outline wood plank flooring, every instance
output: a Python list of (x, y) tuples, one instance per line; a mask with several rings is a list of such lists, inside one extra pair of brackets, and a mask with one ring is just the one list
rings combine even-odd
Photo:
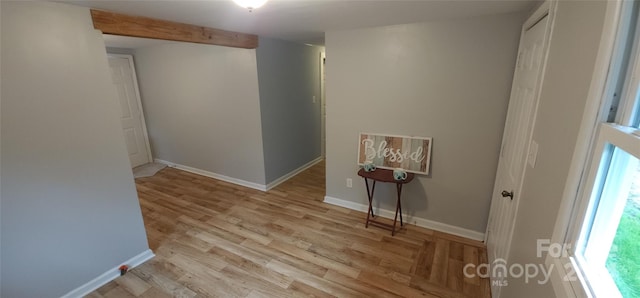
[(324, 163), (322, 162), (268, 192), (254, 190), (171, 168), (167, 168), (152, 177), (136, 179), (136, 183), (150, 247), (156, 254), (155, 258), (100, 288), (86, 297), (359, 297), (490, 297), (489, 279), (463, 277), (463, 266), (468, 263), (487, 263), (485, 246), (479, 242), (406, 224), (393, 238), (389, 231), (374, 227), (364, 228), (365, 213), (326, 204), (322, 202), (325, 191)]

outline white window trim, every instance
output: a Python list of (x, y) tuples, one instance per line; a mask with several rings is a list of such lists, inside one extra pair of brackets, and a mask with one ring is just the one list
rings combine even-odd
[[(640, 139), (632, 135), (633, 130), (623, 126), (608, 124), (601, 124), (594, 157), (606, 157), (611, 160), (599, 160), (595, 171), (590, 171), (585, 189), (594, 190), (601, 187), (594, 182), (603, 182), (600, 191), (592, 191), (588, 199), (589, 205), (586, 214), (592, 214), (595, 210), (599, 210), (593, 219), (592, 231), (581, 230), (580, 235), (570, 235), (574, 238), (578, 236), (579, 241), (586, 241), (577, 245), (585, 247), (575, 247), (575, 249), (585, 253), (585, 257), (599, 265), (605, 266), (618, 226), (619, 221), (625, 207), (632, 182), (632, 176), (626, 176), (627, 171), (609, 172), (607, 168), (633, 168), (634, 172), (637, 166), (635, 163), (630, 163), (627, 156), (621, 156), (622, 152), (614, 153), (615, 149), (608, 145), (612, 145), (640, 159), (640, 149)], [(620, 188), (607, 187), (607, 184), (614, 181), (618, 184), (627, 185)], [(600, 201), (596, 199), (601, 196), (606, 198), (621, 197), (621, 199)], [(577, 228), (581, 228), (581, 223), (576, 223)], [(596, 245), (590, 245), (595, 240)], [(585, 243), (588, 238), (589, 243)]]
[[(581, 280), (582, 288), (591, 287), (589, 292), (598, 293), (607, 293), (606, 298), (622, 297), (615, 283), (604, 266), (606, 261), (613, 238), (626, 200), (617, 200), (604, 205), (595, 201), (594, 197), (599, 196), (599, 192), (593, 192), (588, 197), (584, 198), (582, 204), (586, 203), (590, 205), (583, 209), (578, 209), (579, 213), (591, 214), (593, 209), (605, 207), (604, 213), (598, 212), (594, 219), (593, 227), (603, 231), (588, 233), (593, 237), (599, 237), (592, 241), (597, 241), (599, 245), (592, 247), (590, 251), (584, 251), (585, 255), (589, 253), (590, 262), (595, 262), (594, 266), (583, 259), (582, 255), (578, 254), (572, 257), (572, 271), (580, 272), (587, 277)], [(640, 159), (640, 138), (632, 134), (635, 129), (614, 124), (604, 123), (599, 125), (597, 145), (594, 152), (595, 157), (605, 156), (605, 151), (612, 149), (607, 145), (612, 145)], [(608, 163), (602, 165), (602, 159), (590, 169), (584, 189), (591, 190), (596, 188), (595, 182), (603, 180), (599, 176), (603, 174), (601, 169), (609, 167)], [(581, 229), (583, 221), (575, 221), (576, 231), (567, 235), (570, 238), (582, 240), (589, 236)], [(606, 173), (608, 179), (612, 177), (616, 180), (622, 178), (623, 173)], [(619, 209), (616, 211), (606, 211), (606, 208)], [(617, 188), (604, 191), (619, 191)], [(578, 247), (573, 248), (582, 252), (582, 248)], [(596, 283), (586, 281), (586, 280), (597, 281)], [(583, 245), (579, 242), (574, 242), (578, 245)], [(607, 237), (601, 234), (608, 234)], [(613, 222), (607, 225), (609, 221)]]
[[(597, 173), (597, 164), (591, 170), (588, 166), (598, 150), (593, 148), (598, 136), (597, 131), (600, 126), (602, 130), (618, 130), (622, 128), (612, 125), (600, 125), (608, 118), (608, 108), (611, 103), (612, 97), (606, 95), (613, 93), (611, 89), (616, 85), (609, 81), (617, 79), (620, 63), (612, 66), (611, 61), (619, 61), (616, 55), (620, 55), (618, 37), (623, 34), (619, 28), (622, 19), (629, 16), (622, 14), (622, 9), (625, 4), (623, 0), (607, 1), (606, 14), (598, 53), (586, 105), (571, 164), (552, 238), (552, 243), (569, 243), (568, 250), (563, 253), (561, 257), (546, 256), (546, 265), (552, 269), (551, 281), (555, 292), (558, 297), (591, 297), (591, 291), (575, 259), (569, 257), (578, 237), (575, 225), (581, 225), (585, 216), (588, 200), (580, 200), (585, 189), (591, 190), (590, 186), (585, 185), (585, 181), (593, 181), (588, 177)], [(622, 113), (628, 113), (626, 108)], [(616, 133), (613, 131), (608, 131), (607, 133)]]

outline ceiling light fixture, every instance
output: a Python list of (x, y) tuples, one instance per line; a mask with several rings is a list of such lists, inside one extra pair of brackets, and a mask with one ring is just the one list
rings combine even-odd
[(236, 4), (242, 7), (247, 8), (250, 12), (254, 9), (258, 8), (265, 4), (268, 0), (233, 0)]

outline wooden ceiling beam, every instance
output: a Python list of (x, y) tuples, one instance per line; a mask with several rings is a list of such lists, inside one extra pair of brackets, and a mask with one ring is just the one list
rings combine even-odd
[(105, 34), (109, 34), (127, 36), (176, 41), (197, 43), (242, 48), (253, 49), (258, 47), (258, 36), (254, 35), (192, 25), (145, 17), (127, 15), (111, 12), (91, 9), (91, 15), (93, 20), (94, 28), (100, 30)]

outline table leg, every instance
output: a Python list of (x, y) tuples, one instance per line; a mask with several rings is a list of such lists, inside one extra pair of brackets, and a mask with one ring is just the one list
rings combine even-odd
[(402, 213), (401, 206), (401, 200), (402, 184), (398, 183), (396, 184), (397, 192), (397, 203), (392, 232), (392, 237), (395, 233), (395, 229), (397, 221), (398, 213), (400, 213), (400, 223), (402, 227), (403, 225)]
[(371, 194), (369, 200), (370, 204), (369, 205), (369, 209), (372, 217), (375, 217), (375, 215), (372, 208), (372, 203), (375, 190), (376, 182), (377, 181), (373, 180), (373, 186), (372, 184)]
[(401, 200), (402, 184), (397, 184), (397, 192), (398, 196), (397, 201), (400, 217), (400, 222), (401, 226), (403, 226), (402, 209), (401, 204)]
[[(396, 231), (396, 223), (398, 220), (398, 207), (399, 207), (397, 203), (396, 204), (396, 214), (393, 218), (393, 227), (391, 231), (391, 236), (395, 235)], [(400, 190), (400, 184), (398, 183), (396, 183), (396, 188), (399, 192)], [(398, 203), (400, 202), (400, 198), (398, 195)]]
[(365, 227), (368, 228), (368, 224), (370, 219), (370, 214), (371, 216), (372, 217), (376, 217), (375, 216), (372, 209), (372, 200), (375, 188), (376, 181), (374, 180), (373, 179), (373, 184), (371, 190), (369, 188), (368, 178), (364, 178), (366, 186), (369, 204), (369, 210), (368, 210), (366, 222)]

